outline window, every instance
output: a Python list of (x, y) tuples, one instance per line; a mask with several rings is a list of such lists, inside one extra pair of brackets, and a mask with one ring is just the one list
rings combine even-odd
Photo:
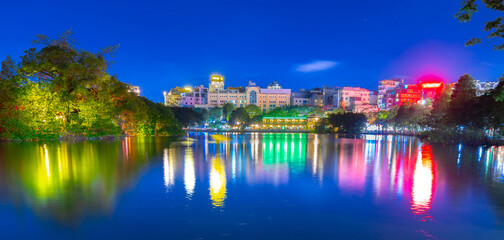
[(250, 104), (256, 104), (257, 100), (257, 94), (255, 90), (252, 90), (250, 93)]

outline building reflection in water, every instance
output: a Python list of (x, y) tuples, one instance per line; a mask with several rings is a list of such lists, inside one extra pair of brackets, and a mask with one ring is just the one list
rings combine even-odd
[(432, 153), (431, 146), (426, 145), (422, 145), (420, 150), (418, 156), (415, 166), (413, 180), (413, 185), (411, 193), (412, 200), (411, 201), (411, 209), (414, 214), (423, 216), (422, 221), (425, 221), (429, 218), (431, 218), (428, 213), (431, 208), (432, 200), (433, 196), (433, 192), (435, 188), (435, 172)]
[(176, 159), (174, 158), (175, 154), (175, 149), (173, 148), (165, 148), (163, 151), (163, 160), (164, 180), (164, 184), (167, 192), (173, 186), (175, 182), (175, 171), (176, 171), (175, 167)]
[(190, 146), (185, 148), (184, 161), (184, 183), (187, 196), (189, 199), (193, 196), (196, 181), (195, 170), (195, 166), (193, 154), (193, 150)]
[(224, 162), (218, 155), (211, 159), (210, 164), (210, 196), (212, 203), (213, 207), (223, 207), (227, 189), (226, 188), (227, 181), (226, 180), (226, 174)]
[(365, 141), (358, 139), (340, 139), (337, 143), (340, 150), (339, 152), (338, 171), (338, 183), (341, 190), (345, 191), (358, 192), (362, 193), (364, 189), (365, 185), (367, 170), (367, 164), (364, 157), (364, 147)]
[[(121, 141), (87, 143), (14, 143), (0, 144), (0, 198), (14, 199), (30, 206), (38, 215), (49, 215), (65, 222), (75, 221), (86, 215), (111, 212), (114, 208), (118, 195), (132, 184), (136, 183), (140, 171), (154, 159), (162, 159), (163, 176), (159, 175), (159, 184), (170, 194), (180, 194), (180, 199), (189, 198), (193, 202), (203, 195), (210, 207), (224, 208), (226, 199), (233, 198), (228, 192), (238, 192), (235, 187), (246, 187), (250, 185), (270, 185), (298, 189), (288, 185), (304, 181), (308, 184), (329, 182), (320, 189), (334, 187), (339, 189), (335, 192), (343, 197), (355, 195), (370, 198), (376, 203), (393, 200), (398, 204), (405, 204), (407, 215), (419, 217), (421, 222), (431, 219), (432, 207), (437, 200), (435, 193), (450, 194), (443, 187), (460, 181), (449, 177), (476, 171), (479, 177), (497, 183), (504, 183), (504, 147), (475, 148), (454, 146), (450, 149), (440, 149), (421, 143), (415, 138), (395, 136), (365, 136), (360, 139), (338, 138), (332, 135), (298, 134), (262, 134), (228, 135), (233, 141), (213, 142), (207, 133), (202, 133), (193, 146), (167, 145), (162, 147), (151, 138), (127, 138)], [(496, 202), (502, 202), (500, 196), (495, 193)], [(210, 187), (196, 187), (196, 183)], [(178, 183), (181, 191), (175, 191)], [(298, 194), (305, 194), (302, 189)]]

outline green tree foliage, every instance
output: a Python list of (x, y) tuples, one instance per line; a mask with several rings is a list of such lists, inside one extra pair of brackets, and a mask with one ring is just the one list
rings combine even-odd
[(245, 109), (251, 118), (258, 115), (261, 115), (262, 113), (261, 109), (257, 106), (252, 104), (245, 106)]
[(346, 113), (340, 113), (336, 114), (336, 113), (329, 114), (327, 118), (321, 120), (326, 125), (326, 129), (329, 128), (334, 130), (334, 132), (341, 133), (354, 134), (358, 134), (362, 132), (367, 123), (367, 119), (365, 115), (361, 113), (344, 112)]
[[(460, 21), (463, 22), (467, 22), (471, 20), (473, 16), (478, 10), (478, 5), (476, 4), (477, 0), (465, 0), (461, 3), (462, 6), (458, 13), (454, 16)], [(489, 32), (488, 38), (504, 38), (504, 28), (503, 17), (499, 17), (495, 19), (487, 22), (482, 30)], [(504, 0), (481, 0), (485, 7), (495, 11), (504, 12)], [(480, 38), (473, 38), (466, 43), (466, 46), (471, 46), (482, 42)], [(495, 45), (494, 48), (496, 50), (504, 50), (504, 43), (499, 45)]]
[(222, 120), (223, 114), (223, 108), (217, 107), (218, 108), (213, 108), (208, 111), (208, 119), (205, 121), (214, 122), (220, 122)]
[(478, 117), (475, 110), (477, 107), (476, 87), (475, 86), (474, 79), (469, 75), (465, 73), (458, 81), (455, 85), (451, 98), (450, 104), (448, 108), (448, 113), (449, 121), (455, 125), (472, 126), (478, 124)]
[(402, 104), (397, 110), (396, 114), (391, 119), (393, 124), (395, 128), (399, 128), (403, 129), (406, 128), (410, 130), (418, 130), (426, 125), (428, 120), (429, 109), (423, 106), (418, 104), (406, 105)]
[(52, 139), (67, 135), (83, 135), (89, 137), (126, 134), (135, 135), (166, 135), (180, 132), (180, 126), (169, 109), (159, 104), (155, 104), (149, 100), (131, 94), (128, 90), (128, 86), (107, 73), (107, 69), (110, 63), (108, 59), (114, 48), (108, 48), (98, 53), (75, 49), (71, 37), (71, 32), (65, 32), (61, 37), (54, 39), (41, 35), (34, 41), (41, 49), (31, 48), (26, 51), (18, 65), (9, 56), (3, 61), (0, 75), (0, 138), (7, 139)]
[(224, 104), (222, 108), (223, 114), (228, 122), (229, 118), (229, 117), (232, 112), (235, 108), (233, 104), (229, 102), (225, 103), (227, 104)]
[(251, 119), (248, 113), (244, 107), (242, 107), (235, 109), (230, 115), (229, 119), (229, 123), (233, 125), (239, 125), (243, 128), (249, 125)]
[(143, 136), (167, 136), (181, 133), (180, 124), (175, 119), (173, 114), (169, 108), (160, 103), (155, 103), (141, 96), (140, 99), (145, 106), (146, 112), (143, 121), (139, 121), (137, 124), (137, 128), (136, 135)]
[(447, 124), (448, 111), (452, 93), (450, 88), (445, 88), (441, 93), (437, 100), (433, 101), (432, 108), (429, 119), (430, 119), (430, 125), (434, 126), (435, 127), (442, 127), (442, 126)]
[(172, 107), (170, 108), (174, 115), (176, 120), (183, 126), (186, 127), (193, 125), (201, 124), (204, 121), (203, 116), (201, 113), (191, 108), (181, 107)]

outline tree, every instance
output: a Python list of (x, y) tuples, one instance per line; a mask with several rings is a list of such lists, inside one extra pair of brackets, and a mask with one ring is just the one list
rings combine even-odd
[(229, 117), (232, 112), (235, 108), (233, 104), (229, 102), (225, 103), (227, 104), (224, 104), (222, 108), (223, 108), (223, 113), (227, 121), (229, 120)]
[(470, 75), (466, 74), (461, 76), (456, 84), (451, 97), (451, 101), (448, 110), (448, 121), (456, 125), (474, 125), (476, 120), (481, 119), (475, 114), (475, 110), (477, 105), (476, 89), (475, 85), (474, 80)]
[(335, 132), (340, 133), (358, 134), (362, 132), (363, 128), (367, 125), (367, 119), (365, 115), (361, 113), (345, 112), (346, 113), (335, 114), (331, 114), (325, 119), (321, 121), (326, 123), (329, 127), (334, 129)]
[(196, 124), (202, 123), (203, 121), (203, 117), (200, 113), (195, 110), (191, 108), (181, 107), (172, 107), (170, 108), (174, 115), (176, 120), (185, 127)]
[(71, 38), (71, 32), (66, 32), (54, 40), (40, 34), (34, 42), (43, 46), (39, 49), (33, 48), (25, 51), (25, 55), (21, 57), (21, 62), (17, 64), (8, 56), (3, 62), (0, 75), (0, 138), (7, 139), (55, 139), (64, 135), (81, 135), (89, 137), (109, 135), (119, 135), (123, 133), (134, 135), (162, 135), (179, 134), (181, 129), (180, 125), (175, 119), (170, 109), (147, 99), (136, 96), (129, 92), (128, 86), (109, 74), (107, 70), (110, 63), (107, 59), (115, 48), (109, 47), (97, 53), (76, 49)]
[(250, 122), (250, 117), (248, 113), (244, 107), (242, 107), (235, 109), (230, 115), (229, 119), (229, 123), (233, 125), (238, 125), (245, 126), (249, 124)]
[(47, 90), (58, 93), (62, 107), (60, 114), (68, 124), (72, 124), (72, 118), (78, 110), (76, 107), (75, 102), (81, 99), (80, 96), (85, 89), (95, 85), (107, 75), (106, 70), (108, 66), (105, 60), (105, 53), (93, 53), (82, 50), (78, 50), (73, 46), (73, 42), (70, 38), (72, 33), (69, 30), (56, 39), (51, 39), (43, 35), (38, 35), (34, 43), (41, 44), (45, 47), (41, 49), (31, 48), (25, 52), (20, 65), (20, 71), (21, 75), (34, 81), (39, 82), (49, 82), (51, 89)]
[(213, 108), (208, 111), (208, 117), (207, 121), (214, 122), (220, 122), (222, 118), (223, 114), (223, 108), (217, 107), (215, 108)]
[[(465, 0), (461, 3), (462, 6), (458, 13), (454, 16), (460, 21), (463, 22), (467, 22), (471, 20), (474, 13), (478, 11), (478, 5), (476, 4), (476, 0)], [(499, 17), (495, 19), (486, 23), (483, 29), (485, 31), (491, 31), (487, 38), (504, 38), (504, 28), (503, 17)], [(495, 11), (504, 12), (504, 0), (481, 0), (485, 7)], [(476, 44), (481, 43), (481, 38), (473, 38), (466, 43), (466, 46), (471, 46)], [(504, 50), (504, 43), (502, 44), (494, 46), (494, 50)]]
[(445, 88), (441, 93), (439, 97), (433, 102), (432, 106), (432, 110), (430, 114), (430, 118), (429, 125), (433, 126), (434, 127), (442, 127), (446, 125), (447, 123), (447, 115), (451, 98), (451, 89), (449, 88)]
[(245, 106), (245, 109), (251, 118), (257, 115), (261, 115), (262, 113), (261, 109), (257, 106), (253, 104), (252, 104)]

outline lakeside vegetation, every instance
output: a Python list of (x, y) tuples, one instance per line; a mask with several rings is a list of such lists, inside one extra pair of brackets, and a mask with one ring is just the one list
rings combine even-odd
[(370, 123), (378, 125), (382, 129), (386, 129), (390, 127), (397, 131), (404, 132), (410, 131), (419, 133), (432, 142), (441, 142), (456, 143), (460, 142), (474, 144), (491, 144), (500, 141), (504, 135), (504, 77), (500, 78), (498, 86), (494, 89), (484, 93), (478, 97), (474, 80), (470, 75), (465, 74), (455, 83), (453, 89), (447, 88), (435, 99), (432, 100), (432, 104), (428, 103), (424, 105), (420, 104), (404, 105), (390, 109), (389, 111), (380, 111), (370, 116)]
[(0, 139), (18, 140), (53, 139), (83, 137), (119, 136), (124, 134), (136, 136), (164, 136), (182, 133), (181, 126), (177, 121), (170, 109), (160, 104), (130, 93), (128, 85), (118, 80), (117, 76), (111, 76), (107, 71), (111, 64), (110, 59), (116, 47), (108, 47), (96, 53), (77, 49), (74, 42), (71, 38), (71, 32), (67, 31), (58, 38), (52, 39), (40, 34), (33, 42), (37, 46), (26, 50), (19, 63), (8, 56), (2, 62), (0, 77), (0, 134)]
[(486, 144), (502, 140), (504, 133), (504, 76), (495, 89), (478, 96), (474, 80), (470, 75), (466, 74), (455, 83), (453, 89), (448, 87), (435, 99), (430, 99), (422, 104), (402, 105), (389, 110), (366, 114), (347, 112), (341, 109), (326, 111), (319, 107), (297, 106), (280, 107), (265, 113), (258, 107), (254, 105), (236, 108), (230, 103), (214, 109), (196, 109), (176, 107), (167, 107), (131, 93), (129, 86), (108, 73), (115, 47), (108, 47), (96, 53), (77, 49), (71, 37), (71, 32), (66, 32), (54, 40), (40, 34), (34, 41), (35, 47), (28, 49), (18, 63), (8, 56), (1, 62), (0, 84), (0, 139), (21, 140), (72, 138), (78, 137), (93, 138), (105, 136), (165, 136), (183, 134), (182, 128), (197, 125), (215, 127), (226, 125), (238, 127), (242, 130), (253, 124), (261, 123), (263, 117), (314, 117), (318, 119), (314, 131), (320, 133), (360, 134), (368, 125), (375, 125), (380, 130), (390, 129), (400, 132), (413, 132), (421, 135), (434, 142)]

